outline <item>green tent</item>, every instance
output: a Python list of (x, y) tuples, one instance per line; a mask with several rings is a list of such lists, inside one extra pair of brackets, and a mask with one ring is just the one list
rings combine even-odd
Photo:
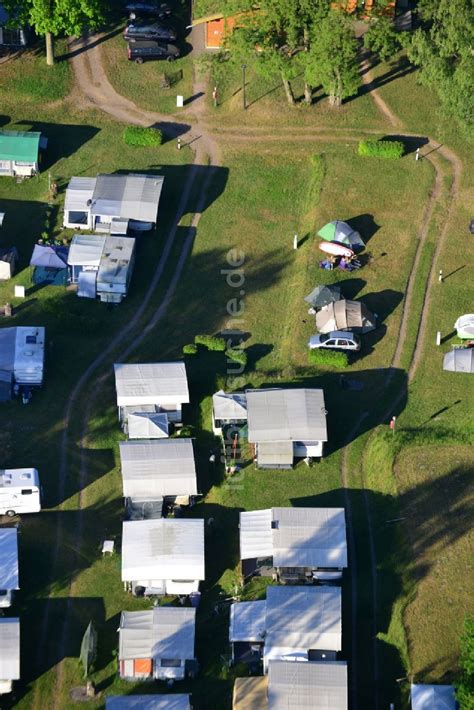
[(366, 247), (359, 233), (353, 229), (350, 225), (342, 221), (336, 220), (326, 224), (316, 233), (326, 241), (339, 243), (349, 247), (355, 251), (360, 251)]
[(84, 677), (88, 676), (91, 669), (91, 666), (95, 658), (97, 649), (97, 633), (91, 621), (88, 626), (82, 640), (80, 654), (80, 661), (84, 668)]

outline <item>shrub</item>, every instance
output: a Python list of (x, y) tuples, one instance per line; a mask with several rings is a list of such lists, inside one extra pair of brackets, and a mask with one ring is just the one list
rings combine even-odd
[(188, 344), (184, 345), (182, 350), (184, 355), (195, 355), (197, 352), (197, 345), (190, 343), (192, 344)]
[(404, 153), (404, 144), (400, 141), (376, 140), (363, 140), (359, 142), (358, 150), (358, 154), (362, 156), (376, 157), (388, 159), (400, 159)]
[(244, 350), (233, 348), (229, 348), (226, 352), (226, 357), (230, 360), (239, 364), (245, 367), (247, 364), (247, 354)]
[(211, 351), (215, 351), (224, 352), (226, 349), (226, 344), (224, 338), (207, 335), (195, 335), (195, 342), (197, 345), (201, 345), (205, 347)]
[(161, 130), (151, 127), (147, 128), (138, 126), (127, 126), (123, 132), (123, 141), (128, 145), (142, 147), (162, 145), (163, 140), (163, 134)]
[(311, 364), (318, 365), (322, 367), (331, 367), (337, 369), (344, 369), (348, 366), (349, 362), (348, 354), (344, 352), (321, 349), (313, 349), (309, 351), (309, 361)]

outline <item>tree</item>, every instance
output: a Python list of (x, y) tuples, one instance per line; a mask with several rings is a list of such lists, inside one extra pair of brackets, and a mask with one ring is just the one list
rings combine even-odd
[(331, 11), (313, 30), (312, 44), (306, 59), (305, 77), (310, 84), (314, 86), (320, 83), (329, 97), (330, 105), (339, 106), (344, 98), (355, 95), (360, 85), (360, 77), (358, 69), (358, 46), (347, 18), (339, 12)]
[(101, 0), (20, 0), (2, 0), (2, 4), (11, 17), (15, 17), (16, 22), (21, 21), (26, 22), (34, 28), (35, 33), (46, 38), (46, 60), (48, 65), (54, 65), (54, 38), (63, 32), (71, 36), (80, 34), (85, 28), (94, 29), (100, 24), (103, 19)]
[(367, 32), (364, 36), (364, 47), (378, 55), (382, 61), (386, 61), (397, 53), (401, 47), (400, 34), (396, 32), (392, 19), (387, 17), (380, 17), (372, 21)]
[(466, 617), (464, 627), (464, 632), (461, 638), (461, 654), (460, 658), (461, 674), (459, 681), (456, 684), (456, 696), (460, 706), (460, 710), (471, 710), (474, 706), (474, 617)]
[(436, 91), (445, 109), (466, 125), (472, 127), (474, 123), (474, 24), (472, 20), (474, 13), (474, 0), (420, 0), (418, 7), (422, 18), (426, 21), (426, 25), (415, 32), (410, 42), (408, 54), (411, 61), (420, 67), (420, 79), (422, 83)]

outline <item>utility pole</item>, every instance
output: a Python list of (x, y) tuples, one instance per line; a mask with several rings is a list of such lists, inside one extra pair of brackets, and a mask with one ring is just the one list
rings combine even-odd
[(247, 107), (246, 102), (246, 64), (241, 64), (242, 70), (242, 88), (243, 104), (243, 108), (245, 111)]

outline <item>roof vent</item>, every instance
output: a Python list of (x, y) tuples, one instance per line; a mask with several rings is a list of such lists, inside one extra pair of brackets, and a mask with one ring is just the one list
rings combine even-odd
[(26, 480), (30, 480), (31, 478), (31, 474), (27, 472), (25, 472), (21, 474), (21, 479)]

